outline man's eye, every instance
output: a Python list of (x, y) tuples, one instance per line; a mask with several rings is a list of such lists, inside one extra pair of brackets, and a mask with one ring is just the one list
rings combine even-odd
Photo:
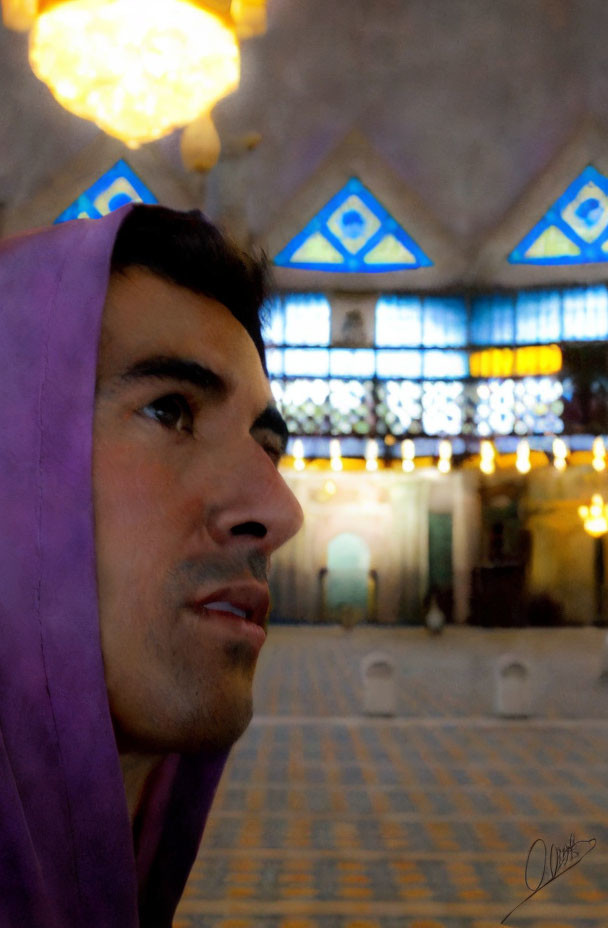
[(166, 428), (178, 431), (193, 432), (194, 414), (190, 405), (184, 396), (177, 394), (172, 394), (160, 398), (148, 404), (141, 409), (142, 414), (157, 421)]
[(264, 450), (276, 466), (278, 466), (283, 456), (283, 449), (276, 444), (272, 442), (263, 442), (262, 446)]

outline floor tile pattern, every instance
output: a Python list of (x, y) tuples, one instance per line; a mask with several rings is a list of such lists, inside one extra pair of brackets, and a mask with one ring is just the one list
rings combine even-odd
[[(360, 651), (370, 644), (353, 638), (328, 650), (326, 640), (283, 630), (283, 637), (262, 664), (255, 694), (263, 709), (233, 751), (208, 824), (201, 850), (175, 921), (175, 928), (494, 928), (529, 892), (524, 881), (526, 855), (538, 837), (562, 850), (569, 842), (595, 838), (596, 848), (515, 911), (506, 924), (531, 928), (608, 928), (608, 723), (599, 718), (558, 718), (554, 701), (545, 715), (529, 720), (503, 720), (482, 712), (470, 702), (470, 687), (452, 688), (453, 667), (486, 657), (486, 641), (477, 650), (467, 637), (465, 654), (454, 647), (452, 672), (435, 674), (436, 701), (428, 713), (400, 712), (393, 719), (362, 717), (355, 675)], [(543, 846), (538, 843), (531, 857), (528, 875), (531, 886), (538, 884), (543, 864)], [(566, 675), (575, 648), (560, 657)], [(596, 656), (590, 648), (588, 677)]]

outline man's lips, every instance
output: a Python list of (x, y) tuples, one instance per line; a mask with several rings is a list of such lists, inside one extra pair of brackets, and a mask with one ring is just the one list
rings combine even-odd
[(220, 615), (232, 615), (236, 619), (242, 619), (262, 627), (264, 627), (269, 606), (269, 594), (266, 585), (247, 583), (228, 586), (205, 595), (196, 595), (194, 599), (186, 605), (198, 612), (204, 611), (212, 615), (214, 612)]

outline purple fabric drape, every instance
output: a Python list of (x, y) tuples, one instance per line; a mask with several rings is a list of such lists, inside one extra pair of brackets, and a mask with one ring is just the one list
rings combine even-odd
[(91, 477), (92, 425), (98, 336), (114, 237), (128, 207), (98, 220), (77, 220), (0, 243), (0, 928), (132, 928), (140, 925), (167, 928), (190, 870), (225, 757), (167, 758), (146, 798), (136, 859), (104, 681), (98, 625)]

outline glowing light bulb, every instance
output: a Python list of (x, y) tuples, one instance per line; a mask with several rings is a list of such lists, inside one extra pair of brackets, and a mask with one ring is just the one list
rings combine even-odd
[(583, 505), (578, 508), (578, 513), (583, 521), (583, 525), (586, 532), (593, 537), (600, 537), (608, 531), (608, 506), (604, 505), (603, 497), (599, 494), (593, 494), (590, 506)]
[(552, 445), (552, 450), (554, 459), (553, 463), (555, 468), (562, 473), (566, 469), (567, 465), (566, 459), (568, 454), (568, 448), (565, 442), (561, 439), (555, 438)]
[(606, 448), (602, 437), (599, 436), (594, 439), (592, 447), (592, 467), (598, 472), (604, 471), (606, 468)]
[(332, 439), (330, 442), (330, 466), (333, 471), (341, 471), (343, 468), (343, 464), (341, 456), (341, 447), (338, 439)]
[(91, 120), (108, 134), (117, 137), (133, 147), (160, 137), (208, 112), (216, 102), (239, 86), (240, 52), (234, 29), (217, 15), (188, 0), (70, 0), (50, 6), (38, 16), (30, 34), (30, 63), (35, 74), (47, 85), (60, 104), (76, 115)]
[(415, 469), (415, 445), (412, 439), (404, 439), (401, 444), (402, 466), (403, 471), (408, 472), (413, 472)]
[(378, 467), (378, 446), (377, 441), (373, 439), (368, 439), (365, 452), (366, 466), (367, 471), (377, 471)]
[(529, 442), (525, 439), (523, 439), (518, 443), (516, 455), (516, 468), (520, 473), (524, 474), (529, 472), (531, 468), (530, 455), (530, 449)]
[(305, 469), (304, 450), (303, 441), (299, 438), (294, 440), (293, 445), (293, 465), (295, 470), (302, 471)]
[(452, 454), (452, 446), (450, 441), (446, 440), (442, 440), (439, 444), (439, 457), (437, 466), (439, 471), (444, 474), (450, 472), (451, 468)]
[(490, 475), (495, 472), (495, 463), (496, 451), (492, 442), (488, 440), (481, 441), (480, 450), (480, 470), (485, 474)]

